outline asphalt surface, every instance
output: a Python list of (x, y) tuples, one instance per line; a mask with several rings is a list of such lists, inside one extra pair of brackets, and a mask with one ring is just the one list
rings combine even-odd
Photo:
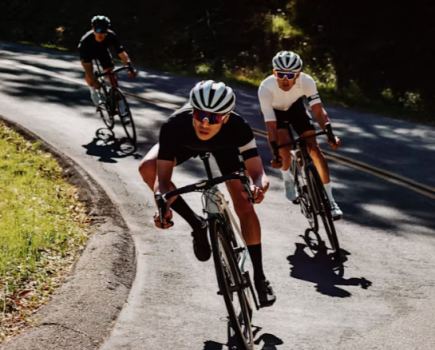
[[(257, 209), (263, 229), (263, 248), (265, 271), (273, 285), (278, 299), (274, 306), (255, 313), (253, 324), (259, 328), (256, 337), (256, 349), (434, 349), (435, 293), (434, 255), (435, 241), (434, 199), (383, 179), (336, 162), (329, 161), (335, 197), (346, 216), (336, 226), (347, 259), (342, 276), (333, 271), (326, 257), (314, 257), (301, 238), (308, 226), (298, 207), (285, 201), (280, 175), (268, 166), (270, 155), (265, 138), (256, 137), (272, 185), (265, 200)], [(143, 70), (135, 81), (124, 78), (121, 83), (125, 90), (153, 103), (128, 97), (138, 130), (138, 150), (131, 153), (126, 145), (119, 142), (124, 133), (118, 125), (115, 130), (115, 141), (107, 139), (107, 131), (91, 105), (89, 92), (84, 84), (83, 73), (76, 56), (3, 43), (0, 47), (0, 114), (24, 126), (80, 164), (102, 187), (117, 206), (129, 228), (135, 243), (137, 264), (136, 277), (128, 298), (111, 332), (101, 335), (106, 337), (101, 349), (183, 349), (214, 350), (227, 349), (226, 312), (222, 298), (216, 294), (217, 288), (212, 260), (205, 263), (198, 262), (193, 255), (189, 227), (179, 216), (174, 217), (176, 226), (164, 232), (153, 227), (154, 205), (152, 194), (142, 181), (137, 169), (140, 160), (157, 140), (159, 127), (175, 107), (183, 103), (197, 79)], [(338, 153), (434, 187), (435, 129), (400, 121), (327, 106), (327, 110), (343, 146)], [(259, 112), (255, 91), (236, 89), (238, 101), (237, 111), (258, 129), (265, 129)], [(176, 168), (173, 181), (179, 186), (191, 183), (204, 176), (201, 161), (196, 159)], [(198, 213), (201, 209), (199, 194), (184, 197)]]

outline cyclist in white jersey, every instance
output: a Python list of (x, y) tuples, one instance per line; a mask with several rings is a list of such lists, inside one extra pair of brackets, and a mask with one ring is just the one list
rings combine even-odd
[[(296, 133), (301, 137), (315, 134), (315, 128), (310, 114), (304, 104), (303, 97), (306, 97), (319, 126), (325, 131), (325, 124), (330, 122), (327, 114), (323, 107), (316, 85), (312, 77), (302, 72), (302, 61), (298, 54), (288, 51), (280, 51), (273, 59), (273, 74), (267, 78), (261, 83), (258, 93), (261, 109), (266, 125), (270, 146), (273, 154), (272, 167), (280, 169), (283, 177), (286, 197), (293, 202), (298, 196), (292, 175), (289, 171), (291, 160), (290, 146), (279, 149), (279, 158), (275, 157), (277, 145), (291, 142), (287, 124), (291, 124)], [(317, 143), (316, 137), (307, 139), (307, 149), (315, 164), (330, 200), (334, 219), (342, 218), (343, 213), (333, 198), (328, 166), (324, 157)], [(340, 140), (336, 138), (336, 144), (329, 140), (329, 144), (334, 151), (341, 146)]]

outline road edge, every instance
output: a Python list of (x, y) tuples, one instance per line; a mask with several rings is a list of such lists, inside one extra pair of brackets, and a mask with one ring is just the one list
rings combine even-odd
[(129, 294), (136, 272), (136, 258), (134, 242), (128, 228), (117, 207), (102, 188), (79, 164), (23, 126), (0, 115), (0, 120), (31, 142), (39, 142), (41, 150), (51, 153), (61, 167), (68, 182), (78, 188), (79, 199), (86, 205), (92, 218), (91, 227), (92, 233), (81, 256), (77, 260), (72, 271), (65, 279), (62, 285), (53, 295), (49, 303), (38, 311), (35, 316), (39, 324), (0, 346), (0, 350), (31, 350), (71, 349), (90, 350), (100, 346), (112, 328)]

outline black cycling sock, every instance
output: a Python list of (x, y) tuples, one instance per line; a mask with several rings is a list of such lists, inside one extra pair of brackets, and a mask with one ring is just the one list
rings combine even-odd
[(200, 216), (196, 215), (184, 200), (181, 196), (178, 196), (176, 200), (171, 204), (171, 208), (182, 217), (187, 221), (192, 228), (194, 230), (198, 230), (202, 228), (202, 223), (203, 221)]
[(261, 242), (260, 244), (247, 246), (250, 255), (254, 270), (254, 281), (256, 282), (260, 282), (266, 279), (263, 269), (262, 254), (262, 249)]

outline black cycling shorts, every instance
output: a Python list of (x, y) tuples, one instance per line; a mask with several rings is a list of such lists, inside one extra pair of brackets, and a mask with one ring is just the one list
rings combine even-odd
[[(245, 168), (244, 160), (239, 151), (238, 148), (230, 148), (232, 149), (219, 150), (211, 153), (214, 157), (216, 161), (220, 171), (223, 176), (239, 171), (241, 168)], [(197, 157), (201, 152), (183, 147), (176, 151), (176, 165), (179, 165), (191, 158)]]
[(274, 109), (275, 114), (277, 121), (277, 129), (288, 129), (288, 124), (292, 125), (292, 126), (295, 131), (299, 136), (305, 132), (311, 130), (315, 130), (312, 118), (310, 114), (304, 104), (302, 96), (286, 111)]

